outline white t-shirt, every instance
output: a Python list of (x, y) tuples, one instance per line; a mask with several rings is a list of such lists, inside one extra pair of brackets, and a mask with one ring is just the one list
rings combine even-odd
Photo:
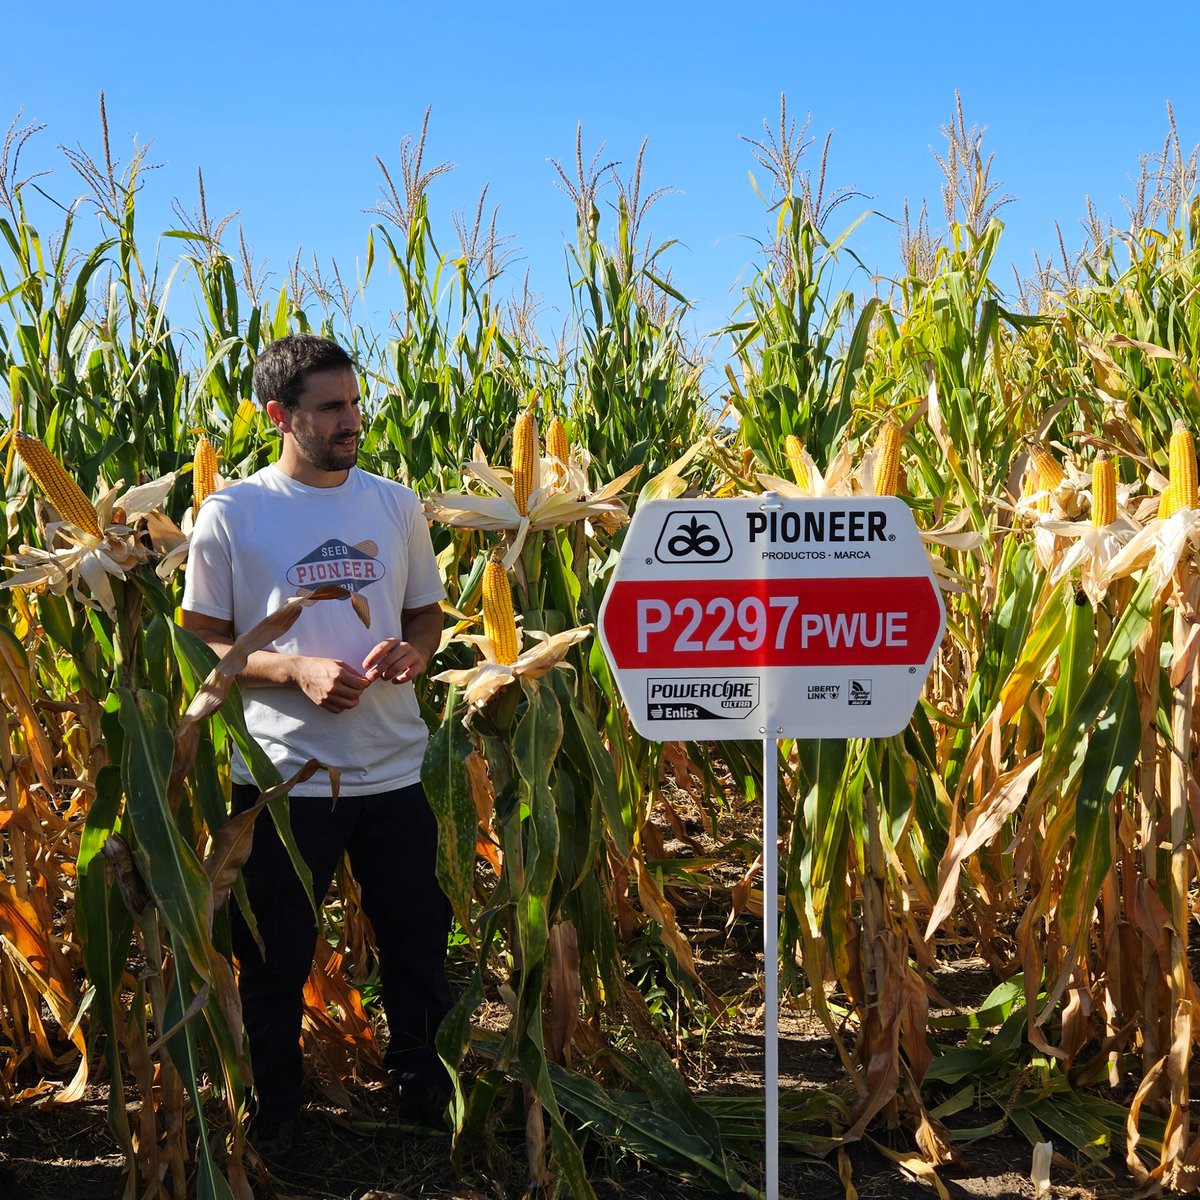
[[(319, 488), (299, 483), (272, 465), (209, 496), (200, 508), (191, 541), (183, 608), (232, 623), (235, 635), (244, 633), (299, 590), (330, 582), (360, 594), (370, 607), (370, 628), (364, 626), (347, 598), (319, 601), (304, 609), (289, 631), (265, 649), (339, 659), (358, 670), (369, 651), (386, 637), (402, 637), (401, 613), (445, 598), (422, 507), (412, 489), (355, 468), (339, 487)], [(247, 726), (286, 780), (311, 757), (341, 769), (341, 791), (349, 796), (377, 793), (417, 783), (427, 736), (411, 684), (377, 680), (366, 688), (356, 708), (336, 714), (320, 708), (295, 687), (254, 687), (242, 689)], [(293, 795), (321, 795), (329, 793), (328, 776), (320, 772), (291, 790)], [(244, 762), (236, 752), (232, 776), (239, 782), (253, 782)]]

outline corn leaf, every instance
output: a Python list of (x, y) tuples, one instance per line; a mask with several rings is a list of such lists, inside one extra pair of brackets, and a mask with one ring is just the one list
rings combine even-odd
[(474, 748), (471, 738), (463, 726), (454, 688), (450, 689), (443, 719), (431, 736), (422, 764), (422, 781), (430, 806), (439, 824), (436, 868), (439, 883), (451, 902), (457, 919), (464, 929), (470, 929), (476, 849), (477, 815), (466, 770), (467, 761)]

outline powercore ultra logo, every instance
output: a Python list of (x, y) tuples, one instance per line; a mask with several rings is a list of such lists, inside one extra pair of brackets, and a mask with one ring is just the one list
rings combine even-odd
[(748, 716), (758, 707), (760, 695), (760, 681), (757, 675), (719, 679), (651, 678), (647, 680), (647, 712), (649, 721), (718, 720), (741, 720)]
[(732, 556), (732, 544), (719, 514), (712, 510), (674, 510), (665, 519), (655, 547), (655, 557), (659, 562), (676, 564), (695, 563), (720, 563), (729, 561)]

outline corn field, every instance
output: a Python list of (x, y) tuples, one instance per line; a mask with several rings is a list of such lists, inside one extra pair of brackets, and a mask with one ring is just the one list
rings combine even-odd
[[(698, 964), (688, 918), (716, 904), (731, 926), (761, 919), (760, 847), (727, 832), (731, 807), (761, 795), (760, 744), (648, 744), (630, 726), (593, 629), (631, 510), (656, 497), (898, 494), (911, 505), (944, 590), (948, 629), (925, 693), (904, 734), (885, 740), (783, 741), (778, 755), (783, 1002), (818, 1015), (839, 1061), (843, 1084), (783, 1097), (784, 1149), (840, 1159), (847, 1144), (890, 1129), (934, 1175), (962, 1142), (1005, 1128), (1089, 1160), (1121, 1159), (1146, 1190), (1200, 1191), (1200, 1136), (1189, 1070), (1200, 1021), (1191, 921), (1200, 904), (1200, 791), (1195, 776), (1200, 637), (1200, 517), (1193, 432), (1200, 428), (1200, 210), (1196, 158), (1172, 131), (1144, 173), (1122, 228), (1091, 217), (1083, 248), (1014, 285), (999, 279), (1003, 228), (980, 139), (959, 112), (947, 129), (944, 236), (906, 222), (900, 263), (846, 291), (847, 194), (824, 194), (824, 164), (809, 172), (787, 111), (750, 150), (771, 177), (763, 252), (715, 344), (685, 336), (687, 305), (648, 230), (641, 157), (628, 177), (577, 154), (558, 174), (576, 217), (567, 256), (571, 312), (557, 342), (543, 341), (535, 297), (511, 285), (502, 240), (483, 209), (450, 250), (430, 221), (424, 129), (384, 177), (358, 288), (295, 268), (269, 288), (248, 247), (200, 204), (166, 240), (135, 226), (144, 162), (68, 152), (80, 203), (47, 210), (19, 169), (30, 127), (11, 126), (0, 161), (0, 364), (3, 368), (5, 586), (0, 592), (0, 856), (0, 1105), (76, 1102), (93, 1083), (108, 1087), (110, 1132), (126, 1156), (125, 1196), (247, 1198), (258, 1166), (242, 1131), (250, 1080), (228, 934), (254, 820), (274, 820), (289, 843), (285, 781), (245, 732), (235, 678), (240, 663), (329, 591), (298, 596), (221, 660), (177, 623), (191, 519), (206, 494), (270, 462), (276, 444), (250, 389), (254, 358), (275, 337), (308, 330), (336, 338), (356, 355), (365, 409), (361, 465), (412, 485), (425, 502), (449, 598), (441, 650), (417, 694), (432, 733), (423, 779), (440, 826), (438, 874), (454, 906), (460, 994), (437, 1043), (455, 1078), (453, 1155), (466, 1165), (506, 1130), (526, 1159), (529, 1194), (594, 1196), (590, 1165), (606, 1145), (669, 1175), (752, 1196), (761, 1182), (762, 1098), (688, 1086), (688, 1030), (720, 1028), (731, 1008)], [(305, 996), (307, 1053), (339, 1096), (382, 1077), (371, 989), (374, 955), (351, 874), (341, 873)], [(937, 973), (965, 955), (985, 961), (994, 989), (975, 1007), (944, 1016)], [(228, 764), (237, 745), (265, 793), (261, 806), (230, 820)], [(372, 286), (400, 289), (404, 304), (384, 333), (358, 314)], [(681, 794), (702, 814), (708, 842), (674, 839)], [(486, 1001), (506, 1019), (480, 1023)]]

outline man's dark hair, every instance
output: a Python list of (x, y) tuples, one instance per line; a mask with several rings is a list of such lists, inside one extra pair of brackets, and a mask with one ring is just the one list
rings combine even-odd
[(263, 407), (273, 398), (290, 411), (295, 409), (310, 374), (332, 370), (355, 369), (354, 359), (333, 340), (310, 334), (296, 334), (282, 337), (271, 343), (257, 359), (253, 372), (253, 387)]

